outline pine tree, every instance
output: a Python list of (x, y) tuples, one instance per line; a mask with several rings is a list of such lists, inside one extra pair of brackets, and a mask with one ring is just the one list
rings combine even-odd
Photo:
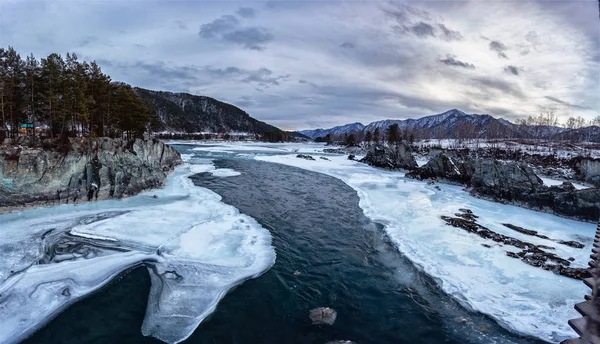
[(373, 139), (373, 137), (371, 131), (367, 131), (365, 135), (364, 141), (365, 140), (370, 146), (370, 144)]
[(373, 139), (373, 140), (376, 145), (379, 144), (380, 140), (380, 129), (377, 127), (374, 132)]

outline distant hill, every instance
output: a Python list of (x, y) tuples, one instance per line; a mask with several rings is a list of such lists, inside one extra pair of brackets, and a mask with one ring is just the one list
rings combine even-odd
[(556, 139), (570, 139), (600, 142), (600, 127), (593, 126), (576, 129), (569, 129), (555, 126), (535, 125), (519, 125), (501, 118), (496, 118), (487, 114), (467, 114), (457, 109), (453, 109), (440, 114), (414, 119), (395, 120), (391, 119), (372, 122), (366, 126), (355, 123), (328, 129), (305, 130), (299, 131), (314, 139), (331, 133), (335, 139), (342, 139), (344, 134), (352, 133), (363, 138), (367, 131), (374, 133), (377, 128), (383, 136), (387, 128), (393, 124), (397, 124), (402, 132), (411, 133), (416, 139), (437, 138), (531, 138)]
[(294, 138), (297, 141), (311, 141), (314, 139), (297, 131), (286, 131), (286, 134), (290, 137)]
[(258, 121), (242, 110), (235, 106), (209, 97), (193, 95), (186, 93), (176, 93), (160, 91), (154, 91), (141, 88), (135, 88), (135, 93), (150, 107), (155, 108), (158, 118), (158, 122), (155, 126), (155, 131), (159, 131), (175, 133), (241, 133), (265, 135), (286, 136), (283, 131), (264, 122)]
[(339, 126), (327, 129), (302, 130), (297, 132), (313, 139), (320, 137), (324, 137), (328, 134), (335, 136), (343, 136), (344, 134), (348, 134), (364, 130), (364, 124), (358, 123), (346, 124), (348, 125)]

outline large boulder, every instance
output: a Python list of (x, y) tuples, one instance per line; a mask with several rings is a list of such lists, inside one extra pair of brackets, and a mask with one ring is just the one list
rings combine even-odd
[(600, 217), (600, 189), (594, 188), (581, 190), (577, 190), (569, 183), (549, 187), (543, 184), (542, 180), (537, 176), (529, 166), (515, 162), (505, 162), (488, 159), (482, 159), (475, 162), (475, 172), (471, 181), (472, 190), (473, 194), (492, 198), (499, 201), (522, 205), (534, 209), (551, 212), (564, 216), (572, 217), (587, 221), (597, 221)]
[(413, 171), (406, 174), (407, 177), (420, 180), (434, 178), (468, 185), (474, 173), (474, 163), (469, 160), (464, 161), (456, 157), (452, 157), (443, 153), (439, 153), (430, 158), (430, 159), (426, 164)]
[(366, 155), (360, 162), (366, 163), (372, 166), (395, 170), (400, 169), (405, 169), (412, 170), (418, 167), (417, 163), (411, 153), (410, 147), (403, 143), (399, 143), (391, 147), (380, 145), (374, 145), (370, 147)]
[(596, 187), (600, 187), (600, 159), (584, 158), (575, 164), (575, 169), (580, 179), (592, 184), (596, 186)]
[(313, 325), (333, 325), (337, 317), (337, 313), (334, 309), (327, 307), (320, 307), (314, 309), (310, 311), (309, 316), (311, 320)]
[(477, 193), (493, 197), (510, 201), (524, 198), (528, 195), (536, 192), (543, 187), (543, 182), (534, 172), (530, 166), (511, 161), (500, 161), (492, 159), (480, 159), (475, 161), (474, 175), (471, 179), (471, 185)]
[(600, 218), (600, 189), (596, 188), (589, 188), (591, 189), (573, 190), (556, 193), (552, 201), (554, 211), (562, 215), (574, 217), (590, 221), (598, 221)]

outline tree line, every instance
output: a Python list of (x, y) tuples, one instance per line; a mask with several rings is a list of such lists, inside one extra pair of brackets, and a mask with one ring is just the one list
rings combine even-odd
[(65, 57), (54, 53), (38, 60), (32, 54), (23, 59), (12, 46), (5, 49), (0, 47), (0, 98), (1, 130), (9, 137), (17, 137), (19, 128), (25, 123), (34, 124), (38, 129), (42, 129), (42, 135), (50, 138), (78, 136), (102, 136), (128, 138), (140, 137), (149, 128), (156, 125), (158, 119), (155, 111), (147, 106), (135, 93), (131, 86), (121, 82), (113, 82), (109, 76), (103, 73), (99, 65), (95, 62), (80, 61), (75, 53), (67, 53)]

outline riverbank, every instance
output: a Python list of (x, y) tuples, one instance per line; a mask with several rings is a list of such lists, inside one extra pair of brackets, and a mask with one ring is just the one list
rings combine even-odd
[(57, 144), (32, 147), (9, 145), (0, 146), (0, 213), (53, 205), (81, 203), (112, 198), (121, 198), (136, 195), (143, 191), (162, 187), (168, 174), (178, 165), (182, 163), (180, 154), (170, 146), (158, 140), (127, 140), (104, 138), (80, 138)]

